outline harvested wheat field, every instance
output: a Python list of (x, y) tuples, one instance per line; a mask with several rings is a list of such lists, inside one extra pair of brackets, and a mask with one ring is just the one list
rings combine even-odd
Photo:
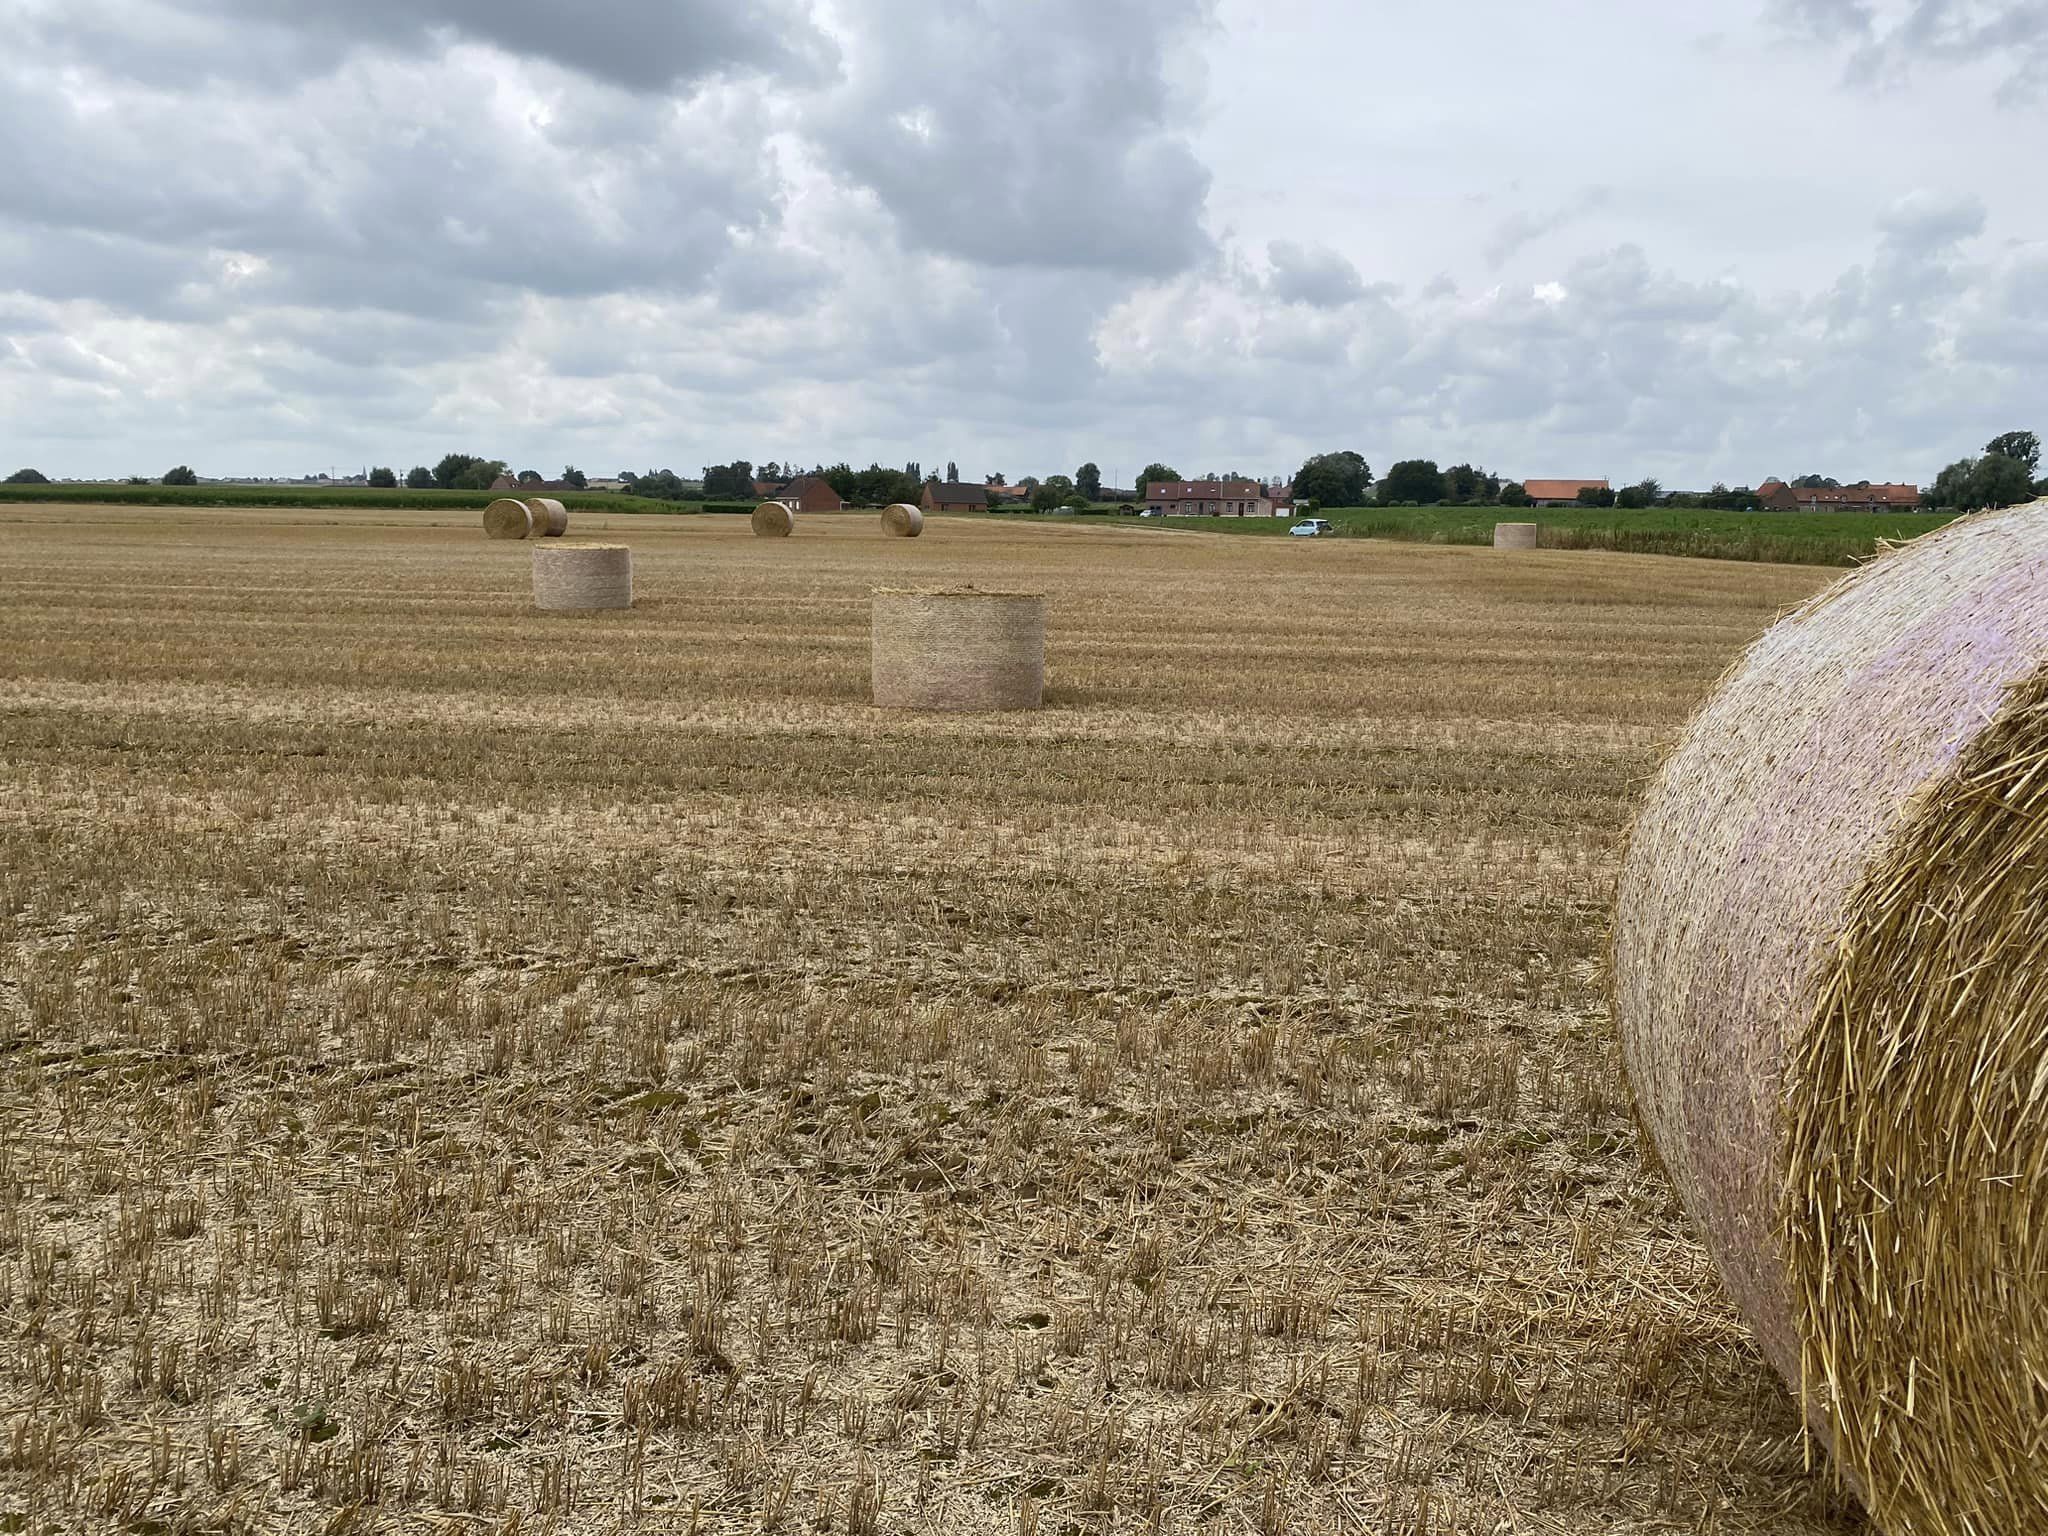
[[(1622, 832), (1657, 756), (1737, 651), (1826, 571), (1623, 557), (949, 521), (920, 541), (878, 539), (871, 514), (808, 518), (800, 564), (737, 519), (576, 516), (578, 535), (632, 543), (637, 606), (573, 618), (532, 612), (529, 562), (453, 515), (0, 509), (0, 1083), (0, 1505), (15, 1530), (929, 1532), (1846, 1533), (1864, 1529), (1802, 1447), (1795, 1403), (1758, 1354), (1634, 1129), (1598, 969)], [(968, 584), (1050, 594), (1045, 709), (1022, 715), (917, 715), (868, 707), (871, 590)]]

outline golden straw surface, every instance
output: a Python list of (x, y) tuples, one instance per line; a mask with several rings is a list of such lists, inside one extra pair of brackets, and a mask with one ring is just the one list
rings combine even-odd
[(788, 537), (793, 533), (795, 520), (793, 512), (783, 504), (770, 502), (759, 505), (751, 516), (752, 531), (756, 537)]
[(884, 510), (881, 521), (884, 530), (889, 536), (914, 538), (921, 535), (924, 525), (924, 517), (920, 507), (908, 504), (894, 504)]
[(549, 498), (527, 498), (525, 503), (530, 512), (533, 537), (563, 537), (568, 528), (568, 513), (563, 503), (558, 500)]
[(625, 545), (580, 544), (576, 545), (540, 545), (533, 552), (533, 584), (536, 607), (546, 611), (587, 611), (630, 608), (633, 599), (631, 550)]
[(488, 539), (515, 540), (528, 538), (532, 528), (531, 510), (525, 502), (503, 497), (488, 504), (483, 516), (483, 526)]
[(1539, 524), (1523, 522), (1496, 523), (1494, 531), (1493, 547), (1497, 549), (1514, 550), (1532, 550), (1538, 547)]
[(874, 590), (872, 612), (872, 697), (877, 707), (925, 710), (976, 711), (1035, 709), (1042, 705), (1045, 663), (1046, 601), (1042, 594), (956, 590)]
[(1944, 1536), (2048, 1531), (2048, 502), (1966, 519), (1879, 558), (1774, 627), (1729, 674), (1654, 782), (1632, 837), (1619, 891), (1612, 960), (1613, 1009), (1644, 1125), (1768, 1358), (1805, 1397), (1808, 1418), (1886, 1532)]

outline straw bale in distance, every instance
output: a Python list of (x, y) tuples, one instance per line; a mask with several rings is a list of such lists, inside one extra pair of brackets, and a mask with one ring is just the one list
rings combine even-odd
[(1532, 550), (1538, 547), (1538, 524), (1523, 522), (1496, 523), (1494, 531), (1493, 548), (1507, 550)]
[(1929, 1536), (2048, 1531), (2048, 970), (2048, 531), (2048, 503), (1969, 518), (1880, 557), (1775, 626), (1727, 676), (1652, 785), (1624, 861), (1611, 959), (1614, 1012), (1644, 1125), (1759, 1340), (1885, 1532)]
[(1043, 698), (1047, 600), (1040, 594), (968, 590), (876, 590), (872, 596), (872, 700), (877, 707), (925, 710), (984, 711), (1039, 708)]
[(631, 549), (619, 544), (538, 545), (533, 552), (533, 585), (536, 606), (545, 611), (587, 611), (630, 608), (633, 602)]
[(525, 499), (531, 514), (533, 537), (563, 537), (568, 528), (568, 512), (563, 503), (553, 498), (536, 497)]
[(509, 498), (501, 498), (490, 503), (484, 511), (483, 524), (488, 539), (515, 540), (528, 538), (532, 530), (531, 510), (525, 502)]
[(920, 507), (899, 503), (887, 507), (882, 514), (882, 527), (889, 536), (914, 538), (921, 535), (924, 525), (924, 517)]
[(769, 502), (756, 507), (751, 519), (752, 531), (756, 537), (788, 537), (794, 532), (794, 513), (787, 507), (779, 503)]

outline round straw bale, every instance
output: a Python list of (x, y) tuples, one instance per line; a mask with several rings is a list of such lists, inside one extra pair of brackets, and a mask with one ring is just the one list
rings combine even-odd
[(579, 544), (575, 545), (540, 545), (533, 552), (533, 581), (536, 606), (545, 611), (586, 611), (630, 608), (633, 602), (631, 549), (622, 545)]
[(553, 498), (526, 498), (526, 504), (530, 511), (534, 537), (561, 537), (566, 534), (568, 526), (568, 513), (563, 503)]
[(898, 503), (887, 507), (882, 514), (882, 527), (889, 536), (914, 538), (920, 536), (924, 526), (924, 517), (920, 508), (914, 505)]
[(1810, 1421), (1885, 1532), (1933, 1536), (2048, 1530), (2048, 964), (2048, 503), (1972, 517), (1882, 556), (1777, 624), (1730, 672), (1652, 784), (1624, 861), (1611, 957), (1614, 1013), (1644, 1126), (1769, 1360), (1801, 1394)]
[(779, 503), (769, 502), (758, 505), (751, 518), (752, 531), (756, 537), (789, 537), (794, 531), (794, 514), (789, 508)]
[(526, 503), (509, 498), (501, 498), (490, 503), (485, 510), (482, 524), (489, 539), (523, 539), (528, 538), (532, 528), (531, 512)]
[(1539, 524), (1518, 522), (1514, 523), (1497, 523), (1494, 530), (1493, 548), (1505, 550), (1532, 550), (1537, 548)]
[(1043, 697), (1046, 618), (1046, 600), (1042, 594), (961, 590), (874, 590), (872, 609), (872, 694), (877, 707), (925, 710), (984, 711), (1039, 708)]

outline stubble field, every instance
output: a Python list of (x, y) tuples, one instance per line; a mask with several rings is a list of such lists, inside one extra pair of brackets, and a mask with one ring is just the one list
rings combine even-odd
[[(810, 519), (792, 541), (754, 541), (738, 519), (575, 519), (635, 547), (637, 608), (588, 618), (530, 613), (527, 546), (485, 543), (466, 516), (0, 508), (0, 1529), (176, 1531), (1109, 1531), (1849, 1533), (1861, 1528), (1805, 1459), (1792, 1403), (1760, 1362), (1637, 1140), (1605, 1017), (1599, 968), (1615, 856), (1643, 775), (1738, 648), (1827, 573), (1767, 566), (937, 521), (918, 542), (882, 540), (869, 518)], [(934, 579), (1050, 592), (1049, 707), (1033, 715), (936, 718), (866, 707), (868, 591)]]

